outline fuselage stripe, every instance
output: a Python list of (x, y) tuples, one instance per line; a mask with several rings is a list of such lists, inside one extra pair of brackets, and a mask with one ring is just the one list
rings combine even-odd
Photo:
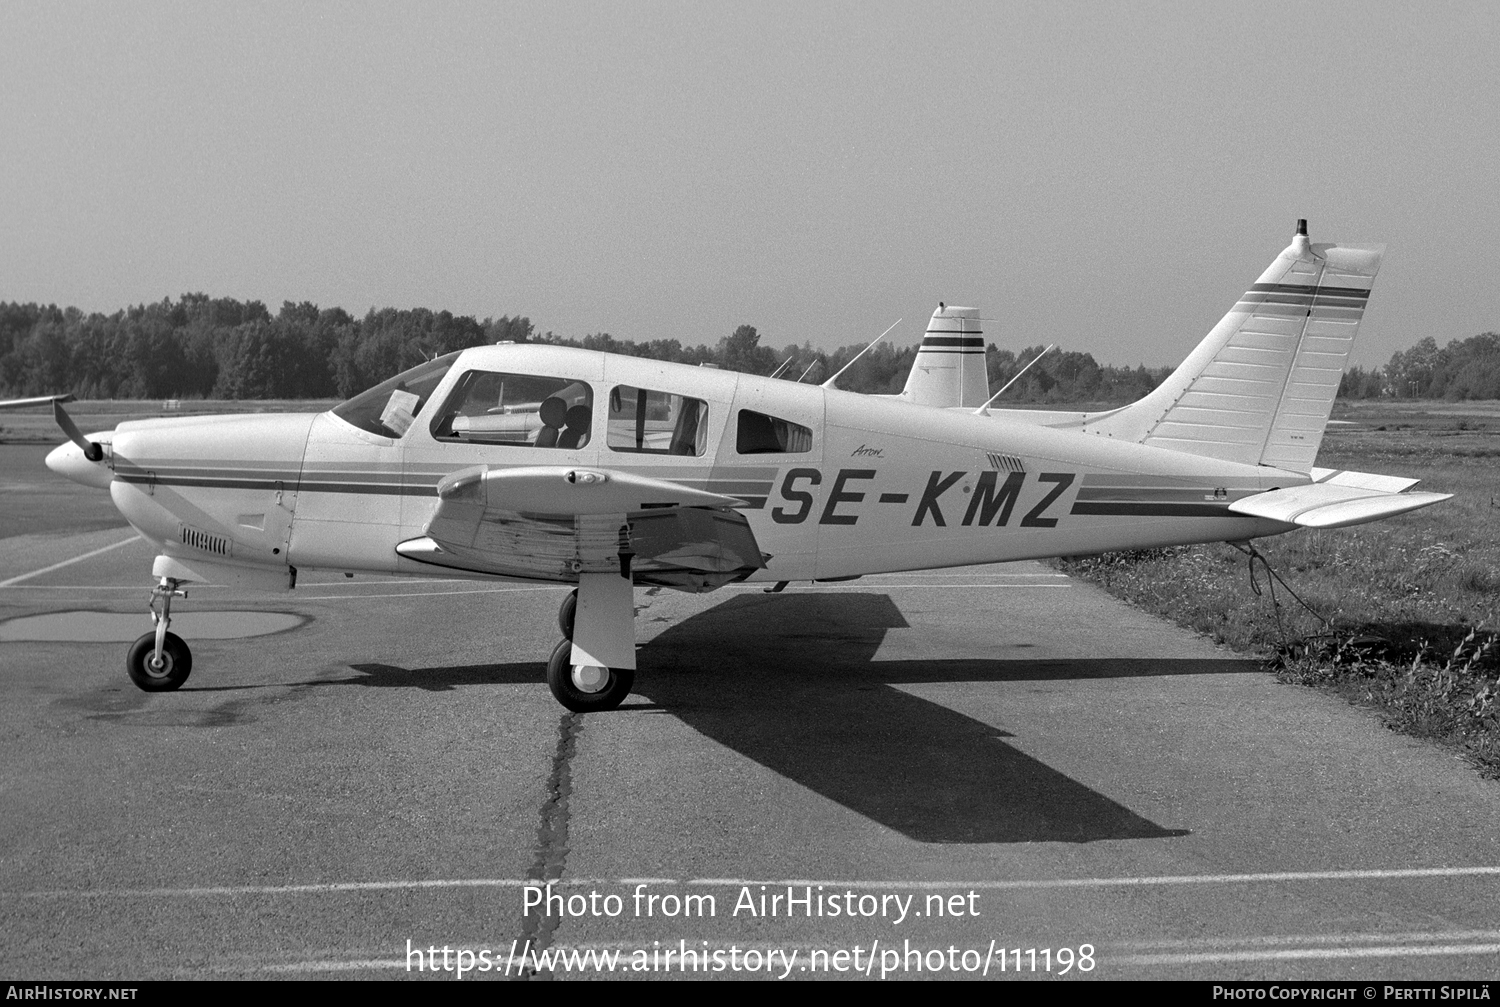
[[(177, 471), (133, 468), (118, 472), (115, 477), (126, 483), (140, 485), (298, 492), (409, 496), (435, 496), (439, 476), (432, 474), (406, 480), (394, 479), (389, 475), (370, 475), (362, 479), (354, 474), (313, 473), (300, 478), (296, 473), (248, 474), (242, 477), (227, 476), (217, 469), (196, 467)], [(759, 499), (763, 504), (773, 485), (770, 481), (679, 479), (679, 484), (751, 500)]]
[(436, 483), (367, 483), (299, 481), (294, 477), (286, 480), (241, 479), (142, 474), (117, 474), (116, 478), (125, 483), (142, 485), (191, 487), (198, 488), (262, 490), (269, 492), (282, 491), (340, 493), (351, 494), (436, 496)]
[(1227, 509), (1227, 501), (1223, 503), (1099, 502), (1075, 501), (1070, 511), (1073, 515), (1154, 517), (1219, 517), (1232, 516)]

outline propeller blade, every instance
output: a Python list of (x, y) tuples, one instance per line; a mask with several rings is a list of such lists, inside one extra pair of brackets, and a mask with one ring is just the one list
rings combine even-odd
[(64, 409), (60, 401), (53, 400), (54, 420), (72, 442), (81, 448), (86, 459), (92, 462), (99, 462), (103, 457), (103, 448), (96, 442), (92, 442), (86, 439), (78, 427)]

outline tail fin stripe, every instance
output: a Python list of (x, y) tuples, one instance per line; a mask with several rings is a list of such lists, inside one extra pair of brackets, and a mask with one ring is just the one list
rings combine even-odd
[(1313, 284), (1257, 283), (1250, 286), (1250, 292), (1261, 293), (1295, 293), (1311, 295), (1322, 295), (1352, 297), (1366, 300), (1370, 294), (1370, 290), (1365, 288), (1324, 286)]
[(919, 346), (900, 398), (912, 403), (942, 408), (981, 406), (989, 397), (984, 341), (977, 309), (940, 304), (937, 311), (933, 313)]
[(1301, 296), (1286, 294), (1251, 294), (1247, 293), (1238, 300), (1237, 304), (1295, 306), (1305, 308), (1310, 307), (1329, 308), (1362, 309), (1368, 302), (1364, 299), (1340, 297), (1323, 297)]
[(1281, 294), (1265, 294), (1245, 293), (1237, 303), (1254, 305), (1269, 304), (1308, 307), (1312, 306), (1329, 308), (1361, 309), (1367, 304), (1366, 299), (1339, 297)]
[(1316, 299), (1310, 295), (1281, 294), (1258, 294), (1248, 293), (1240, 299), (1242, 303), (1289, 305), (1305, 307), (1311, 306)]
[(921, 343), (922, 348), (953, 346), (959, 346), (980, 349), (984, 349), (984, 341), (980, 338), (951, 337), (937, 336), (926, 336)]

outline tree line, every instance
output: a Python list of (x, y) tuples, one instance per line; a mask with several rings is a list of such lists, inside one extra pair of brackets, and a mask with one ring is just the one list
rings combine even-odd
[(1440, 349), (1433, 337), (1425, 337), (1408, 350), (1395, 353), (1384, 367), (1367, 371), (1358, 367), (1348, 368), (1340, 388), (1340, 396), (1363, 399), (1385, 397), (1459, 400), (1468, 399), (1500, 399), (1500, 334), (1487, 332), (1461, 340), (1452, 340)]
[(274, 317), (263, 303), (187, 293), (179, 299), (132, 307), (110, 315), (46, 306), (0, 302), (0, 393), (18, 396), (70, 391), (81, 398), (345, 398), (433, 355), (488, 342), (529, 338), (532, 324), (524, 318), (476, 319), (443, 311), (382, 309), (356, 319), (341, 308), (321, 309), (312, 304), (286, 302)]
[[(499, 341), (551, 343), (725, 369), (819, 382), (838, 372), (866, 347), (858, 343), (829, 351), (791, 344), (778, 350), (762, 344), (756, 327), (745, 324), (713, 344), (685, 345), (675, 338), (636, 342), (601, 333), (574, 339), (536, 331), (526, 316), (479, 319), (423, 309), (372, 309), (359, 319), (344, 310), (288, 301), (274, 315), (262, 302), (189, 294), (104, 315), (48, 305), (0, 302), (0, 395), (9, 397), (71, 392), (81, 398), (331, 399), (348, 397), (434, 355)], [(1339, 391), (1345, 397), (1500, 398), (1500, 335), (1486, 333), (1439, 348), (1430, 336), (1376, 369), (1349, 368)], [(1173, 369), (1101, 365), (1088, 353), (1056, 350), (1032, 368), (1006, 394), (1006, 403), (1066, 404), (1130, 402), (1153, 390)], [(881, 343), (859, 358), (838, 381), (841, 388), (868, 393), (896, 393), (903, 387), (918, 349)], [(998, 390), (1044, 350), (1039, 346), (1013, 351), (990, 344), (985, 352), (990, 386)]]

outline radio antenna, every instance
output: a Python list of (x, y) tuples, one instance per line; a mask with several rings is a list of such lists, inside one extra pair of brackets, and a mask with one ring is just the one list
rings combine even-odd
[(989, 415), (988, 408), (1031, 368), (1035, 364), (1044, 356), (1054, 348), (1056, 344), (1049, 344), (1045, 349), (1030, 361), (1009, 381), (982, 406), (974, 411), (974, 415)]
[(867, 346), (857, 354), (837, 372), (831, 377), (822, 383), (821, 387), (828, 388), (836, 388), (835, 381), (861, 357), (876, 345), (903, 320), (899, 319), (889, 327)]

